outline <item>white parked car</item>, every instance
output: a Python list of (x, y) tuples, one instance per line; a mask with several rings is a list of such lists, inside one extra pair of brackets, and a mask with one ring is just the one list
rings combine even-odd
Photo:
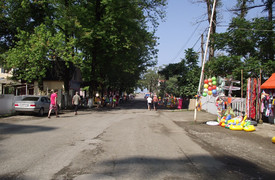
[(26, 96), (22, 96), (21, 100), (16, 100), (21, 98), (15, 98), (15, 110), (16, 112), (20, 112), (24, 113), (28, 112), (37, 113), (41, 116), (42, 116), (49, 111), (50, 103), (50, 99), (46, 96), (40, 96), (28, 95), (24, 95)]

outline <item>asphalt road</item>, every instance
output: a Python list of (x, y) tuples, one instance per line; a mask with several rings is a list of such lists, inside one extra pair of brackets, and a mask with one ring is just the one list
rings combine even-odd
[[(58, 118), (37, 117), (28, 115), (22, 116), (16, 116), (0, 119), (0, 179), (38, 179), (42, 180), (59, 179), (87, 180), (94, 179), (132, 179), (136, 180), (143, 179), (161, 179), (165, 180), (192, 179), (275, 179), (275, 145), (271, 143), (269, 137), (259, 131), (257, 133), (235, 132), (218, 127), (207, 126), (205, 122), (216, 118), (215, 116), (204, 112), (198, 112), (198, 121), (194, 124), (192, 111), (177, 111), (162, 109), (155, 111), (147, 111), (145, 100), (142, 98), (122, 105), (114, 109), (96, 109), (79, 111), (79, 115), (74, 116), (72, 112), (65, 112)], [(274, 126), (270, 128), (270, 132), (274, 131)]]

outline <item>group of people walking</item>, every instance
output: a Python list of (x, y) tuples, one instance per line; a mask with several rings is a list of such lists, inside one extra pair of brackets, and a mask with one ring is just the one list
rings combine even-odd
[(120, 100), (120, 96), (118, 95), (106, 95), (101, 98), (100, 98), (98, 94), (95, 99), (95, 103), (97, 106), (97, 108), (104, 107), (109, 107), (116, 108), (114, 107), (118, 106)]
[[(106, 96), (102, 98), (99, 98), (99, 96), (97, 96), (95, 101), (97, 105), (97, 107), (100, 107), (102, 104), (107, 105), (111, 105), (111, 107), (115, 107), (118, 104), (119, 100), (119, 96), (114, 95), (112, 96)], [(48, 118), (52, 118), (51, 117), (52, 110), (54, 110), (56, 117), (60, 117), (58, 115), (58, 110), (57, 99), (58, 95), (57, 94), (58, 90), (54, 90), (54, 91), (51, 95), (50, 99), (51, 101), (49, 110), (48, 114)], [(157, 108), (159, 100), (155, 94), (153, 97), (153, 99), (150, 95), (147, 99), (147, 102), (148, 110), (152, 111), (151, 110), (153, 105), (154, 110), (157, 111)], [(78, 110), (81, 100), (81, 99), (78, 92), (75, 92), (75, 94), (72, 98), (72, 104), (74, 108), (74, 114), (76, 115), (78, 114)]]
[(159, 101), (156, 95), (154, 95), (153, 98), (150, 96), (147, 97), (147, 102), (148, 110), (152, 111), (151, 110), (152, 106), (153, 103), (153, 107), (156, 112), (157, 110), (157, 106)]
[[(52, 118), (51, 117), (52, 110), (54, 110), (56, 117), (60, 117), (58, 115), (58, 108), (57, 99), (58, 95), (57, 94), (58, 90), (53, 90), (55, 91), (51, 94), (50, 99), (50, 105), (48, 114), (48, 118)], [(72, 99), (72, 104), (74, 107), (74, 114), (77, 115), (79, 105), (81, 101), (81, 99), (78, 93), (79, 92), (76, 92)]]

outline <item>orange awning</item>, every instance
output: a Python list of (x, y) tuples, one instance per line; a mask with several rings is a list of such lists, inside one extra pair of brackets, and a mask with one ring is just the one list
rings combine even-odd
[(261, 85), (261, 89), (275, 89), (275, 73), (273, 73), (272, 76)]

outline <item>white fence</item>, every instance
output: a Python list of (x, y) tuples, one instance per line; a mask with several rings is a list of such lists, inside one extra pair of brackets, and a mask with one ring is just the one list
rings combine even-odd
[[(217, 114), (216, 99), (216, 98), (212, 96), (210, 97), (206, 96), (208, 97), (202, 97), (202, 101), (201, 99), (202, 105), (202, 109), (212, 114)], [(235, 115), (242, 115), (242, 117), (245, 113), (246, 103), (246, 99), (244, 98), (232, 98), (232, 108), (235, 113)]]
[(14, 107), (14, 95), (6, 94), (4, 95), (0, 95), (0, 115), (9, 114), (11, 114), (15, 112)]

